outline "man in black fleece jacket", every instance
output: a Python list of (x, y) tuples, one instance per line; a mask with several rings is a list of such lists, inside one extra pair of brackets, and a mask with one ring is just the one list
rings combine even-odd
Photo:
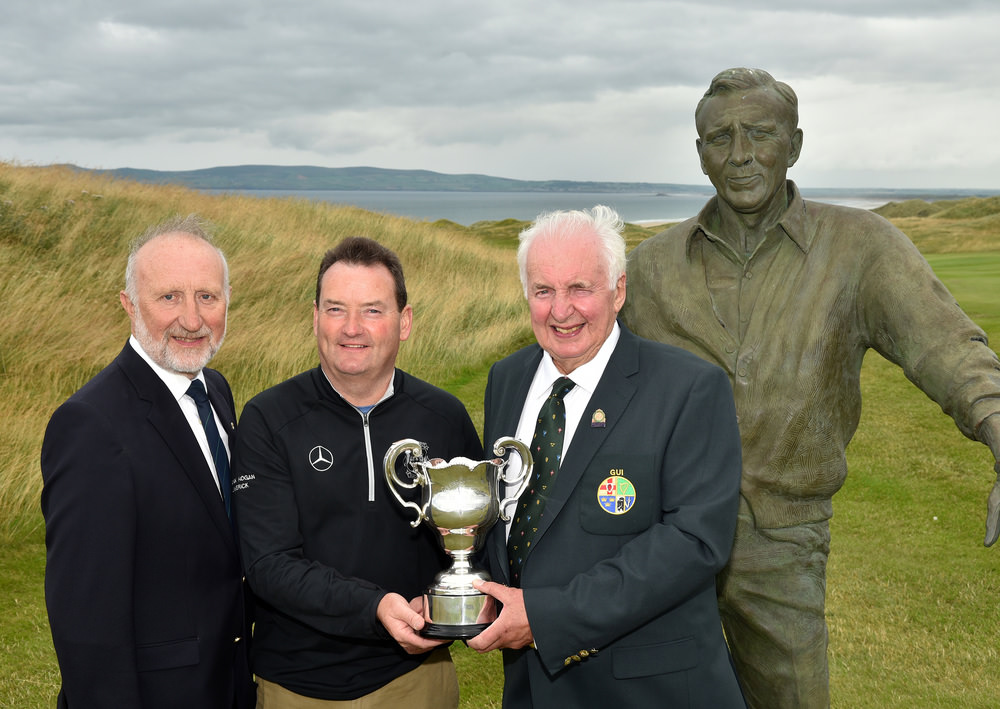
[(244, 407), (234, 459), (234, 495), (248, 580), (258, 602), (252, 648), (252, 666), (258, 680), (259, 708), (321, 707), (365, 697), (365, 707), (458, 707), (458, 683), (445, 641), (421, 638), (420, 596), (448, 560), (435, 533), (428, 526), (410, 527), (411, 516), (390, 496), (381, 465), (386, 451), (396, 440), (410, 437), (426, 443), (433, 457), (482, 459), (482, 447), (471, 419), (459, 399), (394, 367), (400, 343), (409, 337), (413, 312), (407, 301), (402, 269), (396, 254), (368, 238), (350, 237), (324, 255), (318, 275), (313, 319), (321, 364), (257, 395)]

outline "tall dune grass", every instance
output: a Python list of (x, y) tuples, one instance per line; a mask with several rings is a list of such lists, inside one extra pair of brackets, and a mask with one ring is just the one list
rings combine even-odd
[[(63, 168), (32, 168), (0, 164), (0, 398), (10, 415), (0, 431), (0, 540), (12, 540), (38, 524), (37, 506), (40, 484), (38, 453), (45, 424), (54, 408), (109, 362), (128, 339), (128, 321), (118, 302), (129, 241), (149, 226), (175, 214), (198, 213), (215, 225), (217, 240), (229, 259), (233, 292), (226, 341), (213, 363), (229, 377), (239, 407), (257, 392), (318, 363), (311, 326), (316, 274), (322, 253), (347, 235), (368, 235), (395, 250), (403, 262), (415, 315), (413, 334), (401, 349), (400, 366), (439, 385), (462, 382), (530, 335), (511, 251), (487, 245), (471, 230), (459, 227), (447, 229), (355, 208), (306, 201), (207, 195), (178, 187), (151, 186), (104, 179)], [(480, 403), (469, 406), (481, 421)]]
[(945, 200), (931, 203), (921, 200), (910, 200), (899, 203), (890, 203), (874, 211), (891, 220), (909, 236), (925, 254), (962, 253), (972, 253), (997, 250), (997, 236), (1000, 232), (1000, 196), (985, 198), (970, 198), (958, 200)]

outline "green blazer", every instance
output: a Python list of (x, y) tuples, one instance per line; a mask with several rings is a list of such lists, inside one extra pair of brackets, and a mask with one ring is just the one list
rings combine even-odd
[[(621, 337), (569, 445), (522, 573), (525, 606), (537, 648), (504, 652), (504, 707), (712, 707), (716, 709), (745, 706), (726, 646), (717, 609), (715, 577), (728, 560), (735, 528), (741, 469), (740, 444), (731, 387), (724, 370), (680, 349), (638, 338), (622, 326)], [(542, 350), (534, 344), (496, 363), (491, 369), (485, 395), (485, 442), (514, 434)], [(504, 524), (497, 523), (484, 546), (494, 581), (508, 583)], [(625, 479), (635, 494), (614, 505), (601, 495), (609, 478)]]

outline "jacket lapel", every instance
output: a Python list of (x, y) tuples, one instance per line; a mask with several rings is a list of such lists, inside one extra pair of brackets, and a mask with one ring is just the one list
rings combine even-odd
[[(587, 404), (563, 460), (551, 495), (546, 503), (535, 539), (535, 545), (540, 543), (578, 484), (585, 470), (622, 419), (629, 402), (637, 390), (630, 377), (638, 372), (638, 342), (636, 337), (622, 325), (620, 339), (593, 394)], [(590, 427), (589, 422), (592, 413), (599, 408), (607, 414), (605, 427)]]
[(236, 420), (235, 413), (227, 399), (214, 382), (209, 382), (208, 393), (211, 405), (221, 421), (229, 440), (229, 447), (232, 451), (236, 427)]
[[(515, 436), (526, 397), (542, 354), (541, 348), (536, 346), (525, 351), (522, 364), (514, 370), (518, 373), (505, 382), (495, 382), (494, 386), (499, 389), (490, 394), (495, 398), (486, 405), (486, 415), (490, 415), (489, 428), (483, 432), (488, 438), (484, 442), (487, 456), (491, 456), (494, 443), (500, 437)], [(501, 518), (495, 525), (490, 538), (492, 547), (491, 553), (494, 557), (493, 570), (500, 570), (504, 583), (509, 583), (507, 547), (505, 529), (506, 522)], [(512, 503), (506, 509), (510, 513), (516, 506)], [(530, 448), (531, 440), (521, 442)], [(491, 408), (496, 408), (496, 413), (491, 415)]]
[[(228, 545), (235, 549), (235, 541), (232, 529), (211, 471), (183, 413), (168, 389), (147, 364), (130, 346), (126, 345), (118, 359), (121, 367), (133, 385), (140, 398), (149, 403), (147, 417), (177, 461), (184, 474), (195, 489), (205, 506), (208, 514)], [(223, 399), (216, 411), (227, 413), (220, 416), (228, 428), (233, 418), (232, 411), (220, 393), (216, 392), (217, 396), (210, 398), (214, 407), (218, 399)]]
[[(484, 445), (491, 450), (496, 438), (507, 436), (515, 436), (520, 419), (525, 400), (536, 370), (538, 361), (542, 358), (540, 348), (537, 356), (530, 361), (521, 369), (519, 376), (511, 380), (505, 391), (500, 402), (500, 409), (494, 423), (490, 426), (494, 440), (484, 441)], [(531, 441), (522, 441), (526, 445), (530, 445)]]

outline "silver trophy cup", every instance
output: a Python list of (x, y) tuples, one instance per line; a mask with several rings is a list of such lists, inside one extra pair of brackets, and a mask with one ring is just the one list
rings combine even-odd
[[(510, 520), (505, 507), (518, 498), (528, 483), (533, 465), (529, 449), (520, 441), (508, 437), (497, 440), (494, 446), (495, 458), (485, 461), (474, 461), (461, 457), (447, 461), (427, 458), (427, 445), (412, 439), (401, 440), (391, 445), (383, 460), (388, 487), (401, 506), (415, 510), (418, 516), (410, 523), (414, 528), (424, 521), (438, 532), (445, 552), (452, 558), (452, 565), (438, 574), (424, 596), (424, 616), (426, 623), (421, 635), (436, 638), (468, 639), (475, 636), (488, 626), (493, 616), (493, 599), (472, 587), (473, 580), (490, 581), (489, 573), (472, 567), (470, 557), (482, 547), (486, 534), (498, 519)], [(523, 461), (517, 474), (508, 476), (509, 459), (501, 457), (513, 449)], [(403, 499), (396, 486), (408, 489), (421, 487), (420, 504)], [(396, 460), (405, 454), (404, 467), (412, 477), (411, 481), (402, 481), (396, 472)], [(518, 485), (510, 497), (504, 497), (507, 485)]]

